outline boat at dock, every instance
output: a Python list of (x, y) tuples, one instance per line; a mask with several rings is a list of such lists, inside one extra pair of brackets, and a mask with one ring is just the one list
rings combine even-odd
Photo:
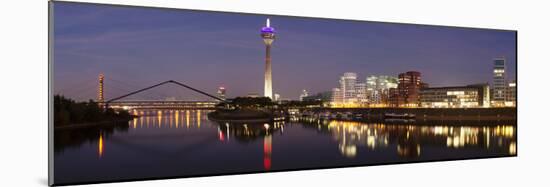
[(411, 113), (384, 113), (384, 118), (387, 119), (412, 119), (416, 118), (416, 115)]

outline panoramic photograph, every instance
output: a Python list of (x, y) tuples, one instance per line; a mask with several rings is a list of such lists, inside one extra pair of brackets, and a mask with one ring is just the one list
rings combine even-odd
[(517, 77), (517, 31), (299, 17), (91, 4), (86, 3), (52, 2), (51, 7), (51, 85), (53, 148), (53, 182), (57, 185), (250, 173), (455, 160), (517, 156)]

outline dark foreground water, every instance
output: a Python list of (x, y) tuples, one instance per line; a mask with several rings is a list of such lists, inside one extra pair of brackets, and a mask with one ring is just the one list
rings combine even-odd
[(54, 179), (56, 184), (166, 177), (183, 177), (188, 176), (314, 168), (413, 162), (420, 161), (505, 156), (516, 155), (516, 125), (512, 122), (432, 122), (427, 124), (418, 122), (375, 122), (369, 123), (345, 121), (323, 120), (308, 118), (295, 118), (287, 122), (264, 124), (235, 124), (217, 123), (207, 119), (207, 110), (152, 110), (148, 111), (137, 111), (142, 117), (115, 127), (108, 127), (73, 130), (55, 131)]

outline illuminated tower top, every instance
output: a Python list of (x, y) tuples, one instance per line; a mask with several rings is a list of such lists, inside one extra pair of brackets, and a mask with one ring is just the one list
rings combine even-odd
[(275, 38), (275, 28), (274, 28), (270, 26), (270, 22), (269, 18), (267, 18), (265, 27), (262, 27), (261, 31), (261, 35), (264, 40), (264, 43), (267, 45), (271, 45), (271, 44)]
[(266, 26), (261, 29), (262, 34), (265, 33), (275, 33), (275, 29), (274, 28), (270, 26), (270, 20), (268, 17), (266, 21)]

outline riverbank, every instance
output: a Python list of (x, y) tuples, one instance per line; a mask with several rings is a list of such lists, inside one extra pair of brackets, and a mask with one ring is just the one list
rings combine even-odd
[(352, 117), (359, 116), (362, 118), (379, 119), (385, 119), (387, 113), (398, 114), (405, 114), (414, 115), (416, 120), (435, 120), (444, 121), (449, 120), (453, 121), (460, 120), (472, 120), (476, 121), (493, 120), (517, 120), (517, 108), (513, 107), (508, 107), (506, 108), (323, 108), (305, 109), (300, 113), (320, 116), (327, 115), (348, 116)]
[(303, 117), (299, 117), (298, 121), (306, 123), (322, 124), (327, 125), (333, 122), (348, 122), (360, 124), (382, 124), (387, 125), (426, 126), (470, 126), (474, 127), (479, 126), (488, 126), (515, 125), (517, 124), (516, 120), (466, 120), (462, 119), (452, 120), (439, 120), (417, 119), (385, 119), (379, 118), (357, 119), (335, 119), (321, 118)]

